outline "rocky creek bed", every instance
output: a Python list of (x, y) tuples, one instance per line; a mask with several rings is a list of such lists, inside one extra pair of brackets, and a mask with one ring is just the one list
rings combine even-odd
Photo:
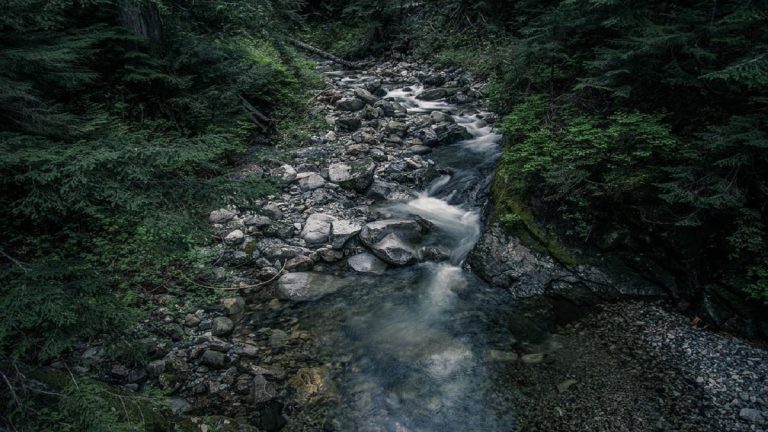
[[(501, 140), (492, 127), (498, 117), (481, 109), (482, 84), (462, 70), (436, 70), (418, 63), (385, 61), (360, 71), (337, 71), (329, 63), (320, 66), (328, 78), (328, 87), (314, 98), (314, 111), (328, 119), (329, 129), (286, 157), (246, 167), (247, 172), (279, 177), (287, 183), (283, 194), (267, 201), (254, 213), (226, 207), (211, 212), (209, 223), (221, 238), (219, 267), (214, 270), (220, 281), (239, 294), (191, 314), (175, 317), (170, 306), (159, 306), (153, 317), (174, 330), (173, 344), (153, 347), (153, 360), (145, 370), (111, 364), (107, 374), (130, 390), (150, 382), (170, 394), (173, 411), (188, 420), (189, 429), (206, 428), (213, 413), (231, 430), (456, 431), (476, 430), (627, 431), (756, 431), (768, 428), (768, 355), (765, 348), (696, 326), (668, 305), (660, 288), (627, 275), (608, 275), (595, 267), (566, 268), (506, 236), (495, 226), (483, 228), (483, 211), (488, 201), (488, 185)], [(82, 357), (97, 361), (103, 353), (92, 347)], [(158, 303), (172, 304), (173, 299), (158, 298)]]

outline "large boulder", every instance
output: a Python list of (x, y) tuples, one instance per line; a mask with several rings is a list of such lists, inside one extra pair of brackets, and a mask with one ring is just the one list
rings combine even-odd
[(300, 235), (305, 240), (308, 245), (318, 245), (328, 243), (330, 239), (332, 226), (331, 223), (337, 219), (333, 216), (321, 213), (316, 213), (309, 216), (306, 221)]
[(362, 162), (340, 163), (331, 164), (328, 169), (329, 178), (331, 182), (336, 183), (345, 188), (361, 192), (366, 190), (370, 186), (373, 181), (374, 173), (377, 166), (375, 162), (369, 161)]
[(472, 135), (468, 132), (466, 128), (457, 124), (441, 124), (432, 126), (435, 133), (438, 145), (449, 145), (464, 140), (471, 139)]
[(295, 301), (309, 301), (316, 300), (324, 296), (335, 292), (343, 287), (343, 280), (332, 275), (310, 272), (285, 273), (278, 281), (277, 294), (280, 299)]

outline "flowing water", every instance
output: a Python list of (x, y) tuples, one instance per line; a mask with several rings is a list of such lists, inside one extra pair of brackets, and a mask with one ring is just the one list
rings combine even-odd
[(329, 412), (328, 429), (351, 431), (510, 431), (517, 420), (509, 408), (515, 391), (498, 379), (499, 370), (523, 343), (540, 341), (548, 335), (542, 325), (517, 314), (514, 300), (502, 290), (491, 288), (473, 274), (462, 269), (462, 263), (481, 234), (481, 208), (484, 204), (483, 193), (499, 153), (500, 136), (482, 121), (478, 113), (458, 113), (454, 107), (442, 102), (423, 102), (414, 97), (421, 88), (391, 90), (386, 97), (407, 105), (409, 114), (441, 110), (449, 114), (472, 134), (471, 139), (435, 149), (429, 157), (452, 172), (436, 179), (412, 201), (385, 205), (392, 214), (419, 216), (433, 223), (437, 232), (434, 243), (450, 251), (450, 261), (442, 263), (425, 263), (405, 268), (391, 269), (379, 276), (350, 274), (345, 277), (345, 288), (316, 302), (291, 306), (290, 311), (319, 343), (321, 361), (339, 366), (331, 376), (339, 395)]

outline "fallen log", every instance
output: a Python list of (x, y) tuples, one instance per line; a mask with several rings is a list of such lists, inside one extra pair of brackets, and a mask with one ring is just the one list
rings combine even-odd
[(358, 63), (349, 61), (342, 59), (337, 56), (305, 43), (298, 40), (288, 38), (288, 41), (293, 45), (304, 50), (317, 55), (326, 59), (330, 60), (343, 66), (352, 69), (357, 69), (362, 66)]

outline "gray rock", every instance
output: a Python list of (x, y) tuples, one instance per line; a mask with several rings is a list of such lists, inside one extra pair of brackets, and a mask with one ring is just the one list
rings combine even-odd
[(335, 123), (337, 127), (340, 131), (346, 131), (350, 132), (359, 129), (362, 124), (361, 119), (354, 117), (343, 117), (335, 119)]
[(274, 220), (282, 219), (283, 214), (278, 205), (274, 203), (269, 203), (261, 209), (261, 213), (266, 216)]
[(390, 233), (376, 243), (366, 243), (366, 246), (378, 257), (389, 264), (401, 266), (415, 263), (417, 259), (416, 253), (412, 246), (403, 241), (396, 233)]
[(765, 423), (765, 414), (761, 411), (756, 409), (748, 408), (742, 408), (739, 413), (740, 418), (749, 422), (761, 425)]
[(218, 224), (225, 223), (229, 221), (235, 217), (235, 213), (224, 208), (212, 211), (209, 216), (209, 222), (214, 224)]
[(367, 162), (339, 163), (331, 164), (328, 169), (329, 177), (330, 181), (336, 183), (345, 188), (361, 192), (366, 190), (372, 184), (373, 180), (374, 172), (377, 166), (375, 162), (369, 161)]
[(357, 111), (362, 110), (366, 103), (362, 100), (357, 98), (343, 98), (337, 101), (335, 105), (336, 109), (343, 111)]
[(305, 255), (310, 252), (308, 249), (296, 246), (288, 245), (278, 239), (270, 238), (266, 238), (261, 240), (257, 243), (256, 248), (261, 252), (262, 256), (271, 262), (278, 260), (286, 260), (301, 255)]
[(414, 154), (422, 155), (431, 153), (433, 151), (431, 147), (426, 146), (422, 145), (415, 145), (408, 148), (408, 151)]
[(288, 339), (288, 334), (284, 331), (277, 329), (273, 329), (271, 332), (269, 341), (271, 348), (281, 348), (287, 343)]
[(284, 268), (288, 271), (296, 271), (294, 272), (308, 271), (312, 269), (314, 263), (311, 258), (305, 255), (299, 255), (287, 261)]
[(347, 261), (350, 267), (357, 272), (364, 273), (381, 274), (386, 270), (387, 264), (375, 256), (369, 253), (361, 253), (356, 255), (349, 257)]
[(275, 386), (271, 383), (267, 381), (263, 375), (257, 375), (253, 378), (251, 396), (252, 402), (256, 404), (264, 403), (274, 399), (277, 394)]
[(441, 124), (439, 125), (432, 126), (432, 129), (435, 133), (438, 145), (449, 145), (454, 143), (472, 138), (472, 135), (463, 126), (456, 124)]
[(172, 414), (177, 415), (181, 415), (187, 413), (191, 411), (193, 407), (186, 399), (179, 397), (168, 397), (167, 402), (168, 406)]
[(224, 353), (212, 350), (206, 350), (203, 354), (201, 358), (201, 363), (212, 368), (219, 369), (223, 368), (226, 363), (226, 356)]
[(443, 112), (439, 111), (434, 111), (430, 113), (430, 118), (433, 122), (438, 123), (455, 123), (455, 119), (451, 116)]
[(232, 320), (226, 317), (215, 317), (212, 322), (212, 326), (211, 330), (213, 335), (218, 336), (225, 336), (231, 333), (234, 327), (234, 324)]
[(334, 220), (332, 222), (331, 237), (332, 247), (336, 249), (341, 249), (348, 240), (358, 234), (361, 230), (362, 226), (356, 222), (348, 220)]
[(522, 356), (521, 357), (522, 362), (526, 364), (536, 364), (541, 363), (544, 359), (544, 354), (540, 353), (533, 353), (531, 354), (526, 354)]
[(417, 94), (417, 99), (429, 101), (437, 100), (448, 96), (446, 89), (442, 88), (435, 88), (433, 89), (429, 89), (422, 91), (418, 96)]
[(332, 224), (336, 219), (335, 217), (321, 213), (316, 213), (309, 216), (306, 221), (300, 235), (306, 242), (309, 245), (316, 245), (328, 243), (330, 240)]
[(334, 276), (325, 274), (310, 272), (285, 273), (278, 281), (277, 293), (278, 297), (285, 300), (298, 301), (309, 301), (316, 300), (326, 295), (333, 293), (342, 288), (343, 284), (342, 280)]
[(425, 227), (417, 221), (405, 219), (385, 219), (368, 223), (363, 227), (360, 233), (360, 237), (364, 244), (372, 244), (380, 241), (389, 234), (395, 233), (402, 239), (409, 241), (419, 241), (426, 230)]
[(357, 87), (353, 89), (353, 91), (356, 97), (361, 100), (365, 103), (370, 105), (374, 105), (378, 101), (377, 97), (367, 90), (362, 88)]
[(160, 376), (164, 372), (166, 364), (165, 360), (159, 359), (160, 360), (155, 360), (151, 362), (147, 366), (147, 371), (149, 376), (155, 378)]
[(294, 181), (297, 177), (297, 173), (295, 169), (291, 165), (285, 164), (271, 171), (271, 176), (276, 177), (280, 177), (283, 181), (290, 182)]
[(300, 189), (304, 192), (313, 190), (324, 186), (326, 182), (321, 176), (316, 173), (302, 173), (298, 174), (299, 184)]
[(261, 215), (252, 215), (245, 218), (242, 222), (247, 226), (252, 226), (258, 228), (268, 226), (272, 223), (272, 220), (268, 217)]
[(231, 232), (225, 236), (224, 240), (226, 244), (232, 245), (236, 245), (242, 243), (245, 237), (243, 232), (242, 231), (238, 229)]
[(315, 261), (321, 261), (330, 263), (338, 261), (343, 258), (343, 254), (341, 251), (335, 250), (331, 248), (324, 247), (317, 250), (312, 254), (312, 259)]

